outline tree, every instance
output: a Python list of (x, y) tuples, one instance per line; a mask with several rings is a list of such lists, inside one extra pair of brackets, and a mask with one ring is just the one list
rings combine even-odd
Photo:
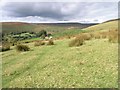
[(50, 33), (47, 34), (48, 38), (49, 37), (53, 35)]
[(47, 36), (47, 32), (44, 30), (42, 30), (38, 33), (37, 34), (38, 37), (45, 36), (43, 37)]

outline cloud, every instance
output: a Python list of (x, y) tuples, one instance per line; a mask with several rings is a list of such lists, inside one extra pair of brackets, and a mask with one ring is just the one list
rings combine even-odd
[(2, 15), (2, 20), (0, 20), (1, 21), (17, 21), (34, 22), (51, 22), (68, 21), (74, 21), (81, 22), (85, 21), (92, 22), (100, 22), (115, 18), (117, 18), (118, 14), (118, 9), (117, 2), (83, 2), (49, 2), (8, 2), (1, 5)]
[[(64, 6), (64, 4), (56, 3), (43, 3), (45, 2), (39, 3), (25, 3), (22, 2), (18, 3), (8, 3), (1, 9), (5, 10), (2, 12), (6, 11), (9, 13), (5, 13), (9, 16), (17, 17), (21, 17), (34, 16), (47, 17), (57, 19), (55, 18), (60, 19), (61, 19), (65, 16), (71, 14), (69, 15), (73, 14), (70, 12), (75, 11), (70, 9), (74, 8), (70, 6), (71, 4), (69, 6), (67, 5)], [(65, 9), (63, 8), (61, 7), (65, 7)]]

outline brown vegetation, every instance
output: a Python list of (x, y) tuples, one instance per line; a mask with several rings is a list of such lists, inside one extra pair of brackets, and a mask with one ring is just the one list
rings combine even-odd
[(110, 30), (108, 31), (104, 32), (106, 31), (102, 32), (97, 32), (87, 33), (83, 33), (77, 36), (76, 37), (76, 38), (72, 40), (69, 44), (70, 47), (75, 46), (79, 46), (83, 45), (85, 40), (89, 40), (93, 38), (97, 39), (101, 39), (108, 38), (109, 42), (118, 42), (118, 30)]
[(118, 30), (109, 30), (109, 35), (108, 36), (109, 42), (114, 42), (112, 43), (118, 42)]
[(40, 46), (45, 45), (45, 42), (41, 40), (37, 41), (34, 43), (34, 46)]
[(2, 47), (1, 45), (0, 51), (6, 51), (10, 50), (10, 43), (6, 42), (2, 43)]
[(78, 36), (69, 43), (69, 47), (76, 46), (80, 46), (84, 44), (84, 39), (83, 35), (80, 35)]
[(31, 49), (26, 45), (24, 45), (20, 44), (16, 46), (16, 50), (19, 51), (29, 51)]
[(90, 40), (91, 39), (91, 35), (88, 33), (83, 33), (82, 36), (83, 39), (86, 40)]
[(48, 45), (54, 45), (54, 43), (52, 39), (48, 41), (47, 44)]

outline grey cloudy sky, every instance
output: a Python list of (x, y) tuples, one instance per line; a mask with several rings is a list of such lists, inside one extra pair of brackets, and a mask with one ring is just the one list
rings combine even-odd
[(7, 2), (3, 4), (1, 4), (0, 9), (1, 7), (0, 15), (1, 13), (2, 17), (0, 20), (2, 22), (31, 22), (35, 23), (42, 22), (40, 23), (47, 22), (79, 22), (92, 23), (101, 22), (112, 19), (118, 18), (118, 3), (116, 2)]

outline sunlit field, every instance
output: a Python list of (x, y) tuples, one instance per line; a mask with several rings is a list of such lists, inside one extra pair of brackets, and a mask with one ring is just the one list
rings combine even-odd
[(95, 2), (94, 0), (91, 2), (81, 2), (77, 0), (72, 2), (68, 0), (68, 2), (62, 2), (58, 0), (54, 2), (23, 2), (20, 0), (17, 2), (8, 2), (11, 0), (6, 0), (0, 3), (0, 8), (2, 17), (0, 20), (1, 25), (0, 36), (0, 54), (1, 58), (0, 65), (1, 72), (0, 73), (1, 79), (0, 88), (7, 89), (11, 88), (12, 89), (24, 89), (29, 88), (27, 89), (39, 88), (37, 89), (52, 88), (79, 88), (85, 88), (90, 89), (99, 88), (103, 89), (103, 88), (115, 90), (119, 87), (120, 81), (118, 75), (118, 48), (120, 44), (120, 35), (118, 26), (119, 26), (120, 19), (118, 16), (118, 8), (120, 8), (117, 1), (115, 2), (109, 1), (111, 2)]
[(34, 47), (34, 43), (29, 43), (28, 45), (30, 46), (31, 50), (26, 52), (17, 52), (14, 46), (12, 49), (8, 51), (1, 53), (2, 55), (3, 61), (2, 59), (3, 65), (3, 87), (28, 87), (36, 87), (34, 88), (41, 87), (68, 87), (73, 88), (71, 87), (82, 88), (88, 88), (86, 87), (97, 88), (99, 87), (104, 88), (113, 88), (118, 87), (117, 83), (118, 77), (117, 79), (118, 73), (118, 54), (117, 49), (118, 51), (118, 47), (117, 43), (111, 43), (106, 39), (93, 39), (89, 41), (85, 41), (85, 44), (79, 47), (69, 47), (68, 45), (69, 39), (64, 39), (66, 40), (58, 40), (54, 41), (55, 45)]

